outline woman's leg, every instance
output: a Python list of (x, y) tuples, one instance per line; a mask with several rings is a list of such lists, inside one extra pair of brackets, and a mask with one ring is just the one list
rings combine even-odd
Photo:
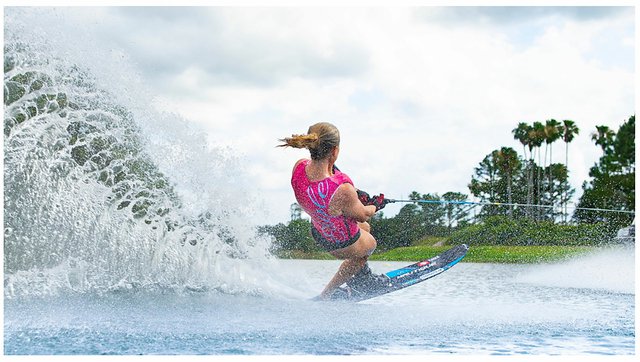
[(337, 272), (321, 293), (321, 298), (328, 298), (335, 289), (348, 280), (364, 266), (368, 259), (375, 249), (377, 244), (375, 238), (367, 231), (363, 228), (359, 239), (353, 244), (348, 247), (331, 252), (331, 254), (340, 259), (344, 259), (344, 261)]

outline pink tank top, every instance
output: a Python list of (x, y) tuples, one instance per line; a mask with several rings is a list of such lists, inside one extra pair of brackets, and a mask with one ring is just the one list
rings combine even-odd
[(291, 181), (296, 199), (304, 211), (311, 216), (312, 224), (317, 231), (328, 241), (332, 243), (342, 243), (348, 241), (355, 236), (359, 229), (356, 220), (342, 215), (338, 216), (333, 216), (329, 214), (329, 204), (338, 187), (345, 183), (353, 184), (352, 180), (345, 174), (336, 169), (334, 171), (334, 175), (319, 181), (312, 182), (307, 178), (305, 169), (310, 160), (303, 160), (296, 167), (293, 173)]

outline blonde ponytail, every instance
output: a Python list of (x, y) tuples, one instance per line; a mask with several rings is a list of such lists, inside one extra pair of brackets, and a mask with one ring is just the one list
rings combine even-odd
[(310, 134), (302, 135), (293, 135), (290, 137), (278, 140), (284, 143), (279, 145), (277, 146), (279, 147), (305, 148), (309, 149), (317, 146), (319, 141), (318, 135), (314, 133)]
[(340, 141), (340, 137), (338, 129), (333, 124), (325, 122), (321, 122), (315, 124), (310, 127), (306, 135), (294, 135), (293, 136), (278, 140), (284, 143), (277, 146), (280, 147), (285, 147), (304, 148), (309, 149), (312, 160), (319, 160), (329, 156), (330, 153), (333, 148), (339, 146)]

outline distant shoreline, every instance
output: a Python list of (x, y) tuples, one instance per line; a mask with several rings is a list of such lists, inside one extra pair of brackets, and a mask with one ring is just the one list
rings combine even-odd
[[(605, 247), (585, 246), (560, 246), (556, 245), (546, 246), (515, 246), (482, 245), (478, 246), (471, 246), (468, 253), (461, 262), (526, 264), (556, 262), (602, 249)], [(423, 260), (437, 255), (452, 246), (420, 246), (399, 247), (383, 253), (375, 253), (369, 260), (376, 261), (401, 261), (412, 262)], [(334, 260), (336, 258), (325, 252), (314, 252), (288, 251), (278, 253), (278, 258), (286, 259)]]

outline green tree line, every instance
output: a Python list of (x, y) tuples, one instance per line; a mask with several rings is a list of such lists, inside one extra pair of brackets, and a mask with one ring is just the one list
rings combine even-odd
[[(635, 210), (635, 116), (631, 116), (615, 131), (605, 126), (597, 126), (590, 138), (604, 153), (590, 171), (590, 179), (582, 184), (583, 192), (576, 207), (569, 207), (569, 202), (575, 193), (569, 182), (569, 145), (581, 131), (572, 120), (537, 122), (530, 124), (521, 121), (512, 131), (513, 137), (523, 145), (522, 154), (510, 147), (500, 147), (486, 155), (474, 169), (468, 186), (470, 195), (454, 191), (441, 194), (412, 192), (408, 199), (428, 202), (408, 203), (394, 217), (385, 217), (383, 212), (376, 214), (370, 221), (372, 233), (379, 242), (378, 250), (382, 251), (413, 244), (429, 236), (446, 237), (451, 242), (457, 242), (514, 245), (587, 244), (610, 239), (617, 229), (632, 223), (633, 215), (591, 209)], [(288, 223), (261, 227), (262, 232), (272, 235), (275, 240), (274, 247), (279, 250), (319, 251), (310, 235), (311, 223), (297, 216)], [(564, 143), (565, 155), (564, 163), (553, 163), (553, 145), (559, 141)], [(471, 195), (480, 201), (473, 203), (466, 203)], [(300, 215), (298, 206), (296, 215)]]

